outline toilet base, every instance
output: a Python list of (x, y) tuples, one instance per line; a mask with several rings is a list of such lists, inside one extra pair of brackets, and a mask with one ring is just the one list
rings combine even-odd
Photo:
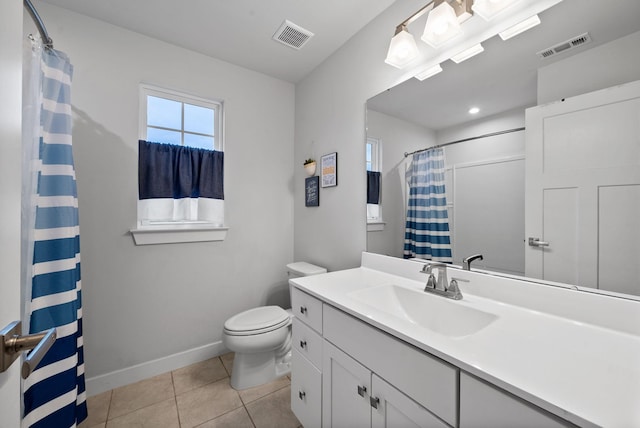
[(258, 353), (236, 353), (234, 359), (231, 376), (230, 384), (235, 390), (240, 390), (264, 384), (283, 376), (288, 375), (291, 371), (291, 352), (289, 351), (280, 361), (276, 361), (276, 353), (273, 351)]

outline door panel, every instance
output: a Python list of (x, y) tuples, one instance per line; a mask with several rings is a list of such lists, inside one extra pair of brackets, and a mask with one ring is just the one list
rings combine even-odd
[(343, 352), (325, 340), (323, 350), (323, 415), (322, 419), (323, 427), (327, 428), (332, 427), (336, 428), (345, 427), (367, 427), (371, 425), (371, 419), (369, 395), (371, 390), (370, 371)]
[(449, 428), (446, 424), (424, 408), (378, 376), (374, 374), (372, 376), (372, 396), (379, 400), (378, 409), (372, 408), (372, 428)]
[(620, 293), (635, 294), (639, 293), (636, 287), (640, 276), (640, 225), (638, 213), (640, 213), (640, 185), (631, 185), (627, 186), (603, 186), (599, 188), (599, 247), (600, 268), (598, 273), (600, 288)]
[(554, 281), (577, 284), (579, 280), (577, 267), (578, 259), (578, 189), (574, 188), (566, 189), (545, 189), (543, 193), (543, 232), (544, 240), (554, 244), (550, 247), (541, 250), (544, 278), (554, 278)]

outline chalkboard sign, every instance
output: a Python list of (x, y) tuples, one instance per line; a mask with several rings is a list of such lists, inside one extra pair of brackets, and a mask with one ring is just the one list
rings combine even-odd
[(310, 207), (315, 207), (319, 206), (319, 178), (320, 177), (316, 176), (305, 178), (305, 206)]

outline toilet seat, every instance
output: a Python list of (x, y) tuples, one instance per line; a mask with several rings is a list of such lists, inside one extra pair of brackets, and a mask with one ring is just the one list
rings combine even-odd
[(235, 336), (246, 336), (266, 333), (290, 325), (290, 315), (283, 309), (277, 306), (265, 306), (248, 310), (240, 313), (228, 319), (224, 324), (224, 333)]

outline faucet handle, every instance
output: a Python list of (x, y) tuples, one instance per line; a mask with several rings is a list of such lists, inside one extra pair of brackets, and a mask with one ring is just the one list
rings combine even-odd
[(445, 267), (448, 265), (446, 264), (441, 262), (429, 261), (428, 262), (424, 264), (421, 270), (422, 273), (431, 274), (434, 267), (435, 268), (441, 267)]
[(459, 278), (451, 278), (451, 281), (446, 291), (452, 295), (451, 298), (455, 300), (461, 300), (463, 297), (458, 285), (458, 281), (463, 282), (468, 282), (470, 281), (465, 279)]
[(432, 266), (428, 263), (424, 265), (423, 266), (420, 272), (423, 273), (427, 274), (431, 274), (432, 272)]

